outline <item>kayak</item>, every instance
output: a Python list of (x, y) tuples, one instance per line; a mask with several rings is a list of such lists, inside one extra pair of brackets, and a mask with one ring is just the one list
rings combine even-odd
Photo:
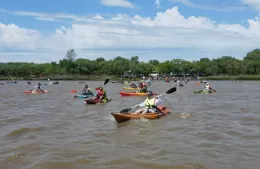
[[(113, 116), (117, 122), (118, 123), (126, 122), (127, 121), (131, 120), (144, 118), (147, 119), (157, 119), (161, 117), (162, 116), (163, 116), (162, 114), (154, 113), (142, 114), (144, 115), (140, 114), (136, 114), (128, 113), (127, 114), (113, 113), (112, 111), (111, 115), (113, 115)], [(162, 111), (164, 115), (170, 114), (171, 112), (171, 110), (166, 108), (165, 106), (158, 106), (158, 108)]]
[(88, 104), (99, 104), (109, 102), (113, 99), (109, 98), (111, 99), (96, 100), (85, 100), (85, 103)]
[(15, 83), (19, 83), (16, 81), (8, 81), (10, 82), (5, 82), (9, 84)]
[(216, 90), (202, 90), (200, 91), (194, 90), (193, 93), (207, 94), (208, 93), (216, 93)]
[(140, 88), (136, 88), (128, 87), (122, 87), (123, 89), (128, 90), (140, 90)]
[[(42, 91), (32, 90), (28, 90), (24, 91), (24, 94), (43, 94)], [(48, 90), (43, 90), (45, 94), (46, 92), (47, 94)]]
[(74, 95), (74, 98), (87, 98), (95, 96), (90, 94), (88, 95)]
[[(135, 92), (118, 92), (122, 95), (120, 96), (146, 96), (150, 93), (145, 93)], [(156, 95), (158, 93), (154, 93), (153, 91), (153, 95)]]

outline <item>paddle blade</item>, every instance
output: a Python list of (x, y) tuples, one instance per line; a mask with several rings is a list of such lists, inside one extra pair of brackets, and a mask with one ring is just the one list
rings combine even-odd
[(105, 86), (109, 81), (109, 79), (106, 79), (104, 83)]
[(132, 108), (128, 108), (121, 110), (120, 113), (125, 113), (129, 112)]
[(71, 90), (71, 94), (72, 93), (78, 92), (78, 90)]
[(175, 92), (177, 90), (176, 87), (174, 87), (170, 89), (165, 93), (168, 94)]

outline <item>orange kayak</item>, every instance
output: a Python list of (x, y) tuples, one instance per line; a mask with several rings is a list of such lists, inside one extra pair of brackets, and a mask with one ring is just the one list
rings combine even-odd
[[(150, 93), (145, 93), (135, 92), (118, 92), (122, 95), (120, 96), (146, 96)], [(154, 93), (153, 91), (153, 95), (156, 95), (158, 93)]]
[[(42, 91), (34, 90), (28, 90), (24, 91), (24, 94), (42, 94)], [(43, 90), (45, 94), (46, 92), (47, 94), (48, 90)]]
[[(164, 115), (159, 115), (158, 113), (154, 113), (142, 114), (144, 115), (140, 114), (135, 114), (129, 113), (125, 114), (115, 113), (111, 113), (117, 122), (118, 123), (126, 122), (127, 121), (131, 120), (144, 118), (147, 119), (157, 119), (161, 117), (162, 116)], [(158, 107), (164, 114), (165, 115), (170, 114), (171, 112), (171, 110), (166, 108), (165, 106), (158, 106)]]

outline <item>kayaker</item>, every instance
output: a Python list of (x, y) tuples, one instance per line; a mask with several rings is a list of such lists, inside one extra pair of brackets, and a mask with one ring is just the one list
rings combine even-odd
[(132, 88), (138, 88), (136, 84), (133, 82), (132, 82), (130, 86)]
[(145, 107), (140, 109), (139, 109), (135, 112), (132, 114), (145, 114), (159, 111), (160, 110), (156, 107), (162, 104), (162, 100), (157, 97), (154, 97), (153, 99), (153, 95), (151, 91), (147, 96), (147, 99), (142, 103), (137, 106), (138, 107)]
[(210, 84), (208, 83), (206, 83), (205, 89), (208, 90), (212, 90), (212, 88)]
[(144, 83), (142, 83), (142, 86), (140, 91), (138, 92), (143, 93), (147, 93), (147, 85)]
[(138, 85), (139, 88), (143, 88), (143, 83), (141, 81)]
[(38, 83), (38, 86), (36, 87), (36, 91), (42, 91), (40, 92), (44, 93), (44, 90), (42, 88), (41, 83)]
[(84, 88), (83, 88), (81, 92), (82, 92), (82, 95), (87, 95), (88, 91), (89, 88), (87, 84), (86, 84)]
[(86, 92), (82, 93), (82, 95), (90, 95), (94, 96), (94, 95), (91, 89), (89, 88), (87, 88)]
[(98, 91), (98, 92), (96, 96), (91, 99), (93, 100), (100, 100), (107, 99), (106, 91), (102, 88), (101, 87)]

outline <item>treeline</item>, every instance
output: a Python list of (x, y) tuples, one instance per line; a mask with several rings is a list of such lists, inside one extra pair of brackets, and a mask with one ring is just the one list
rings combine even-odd
[(47, 75), (54, 74), (58, 74), (62, 75), (66, 74), (89, 75), (113, 75), (119, 77), (123, 75), (125, 71), (131, 70), (131, 72), (137, 75), (144, 74), (142, 75), (147, 75), (151, 73), (156, 70), (161, 74), (170, 74), (171, 72), (174, 74), (207, 75), (205, 76), (220, 75), (253, 75), (260, 74), (260, 49), (256, 49), (250, 52), (241, 60), (235, 58), (230, 56), (224, 56), (220, 58), (214, 59), (202, 58), (197, 61), (192, 61), (192, 62), (180, 59), (175, 59), (163, 62), (159, 62), (158, 60), (150, 60), (148, 63), (140, 61), (138, 56), (134, 56), (130, 59), (124, 58), (119, 56), (111, 60), (106, 60), (103, 58), (97, 58), (96, 60), (92, 60), (80, 58), (76, 59), (76, 51), (73, 49), (69, 49), (64, 58), (58, 62), (45, 63), (41, 64), (31, 63), (17, 63), (13, 62), (7, 63), (0, 63), (0, 75), (2, 76), (23, 77), (42, 74)]

